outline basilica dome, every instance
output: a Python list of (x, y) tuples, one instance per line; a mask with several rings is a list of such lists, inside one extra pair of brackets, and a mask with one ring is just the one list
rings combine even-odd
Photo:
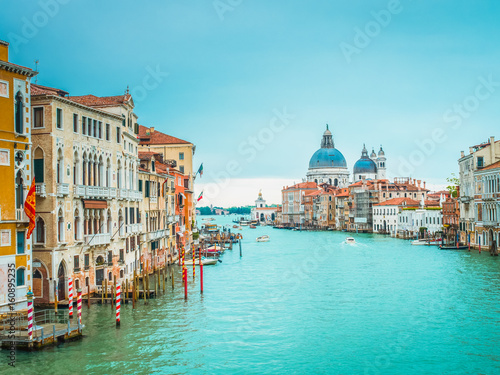
[(321, 148), (314, 153), (310, 160), (309, 164), (309, 168), (347, 168), (347, 164), (345, 159), (342, 153), (334, 147), (333, 139), (332, 134), (329, 130), (327, 125), (327, 128), (323, 135), (321, 144)]

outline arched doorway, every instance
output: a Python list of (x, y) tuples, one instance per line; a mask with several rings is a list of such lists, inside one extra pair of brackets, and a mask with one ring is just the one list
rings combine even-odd
[(271, 220), (274, 221), (275, 221), (275, 215), (273, 212), (271, 215)]
[(264, 221), (265, 219), (264, 215), (262, 212), (260, 215), (260, 221)]
[(61, 301), (65, 299), (66, 292), (65, 287), (65, 269), (63, 263), (64, 262), (61, 262), (58, 269), (58, 300)]

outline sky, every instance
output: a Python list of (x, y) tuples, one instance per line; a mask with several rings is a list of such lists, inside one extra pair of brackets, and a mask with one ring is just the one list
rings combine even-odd
[(204, 174), (196, 179), (196, 196), (203, 190), (204, 198), (199, 205), (231, 206), (252, 204), (261, 188), (267, 203), (280, 203), (282, 187), (305, 179), (310, 157), (318, 148), (327, 123), (331, 127), (336, 147), (343, 153), (351, 171), (365, 143), (369, 150), (383, 146), (387, 159), (388, 177), (411, 177), (427, 181), (427, 187), (440, 189), (452, 173), (457, 174), (459, 153), (494, 136), (499, 137), (500, 99), (500, 1), (428, 0), (345, 0), (143, 0), (100, 1), (94, 0), (3, 0), (0, 18), (0, 39), (10, 41), (10, 62), (34, 68), (38, 59), (38, 84), (64, 89), (72, 95), (92, 94), (102, 96), (123, 94), (128, 85), (133, 96), (140, 123), (196, 144), (195, 169), (203, 162)]

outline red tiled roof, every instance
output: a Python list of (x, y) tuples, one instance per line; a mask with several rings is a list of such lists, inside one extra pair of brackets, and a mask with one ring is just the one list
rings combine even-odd
[(36, 84), (31, 84), (31, 95), (54, 95), (64, 97), (68, 96), (68, 92), (65, 91), (60, 89), (54, 88), (49, 87)]
[(409, 198), (403, 198), (399, 197), (401, 198), (394, 198), (381, 203), (376, 204), (373, 206), (397, 206), (405, 204), (407, 206), (418, 206), (420, 202)]
[(296, 189), (315, 189), (317, 188), (317, 184), (314, 182), (304, 182), (289, 186), (287, 187), (283, 190)]
[(123, 95), (102, 97), (98, 97), (94, 95), (74, 96), (69, 97), (69, 99), (75, 102), (91, 107), (96, 106), (96, 107), (107, 106), (111, 106), (124, 104), (130, 101), (132, 95), (128, 94)]
[(481, 169), (482, 170), (489, 170), (493, 169), (498, 168), (500, 167), (500, 161), (495, 163), (494, 163), (487, 166)]
[(140, 145), (150, 145), (155, 144), (159, 145), (164, 144), (190, 144), (190, 142), (171, 136), (150, 128), (144, 127), (146, 126), (139, 125), (139, 132), (138, 136)]
[(316, 196), (321, 194), (321, 191), (317, 190), (319, 191), (312, 191), (305, 193), (305, 196)]

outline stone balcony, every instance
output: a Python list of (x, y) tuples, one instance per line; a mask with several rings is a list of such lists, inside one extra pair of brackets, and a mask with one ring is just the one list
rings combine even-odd
[(57, 196), (67, 196), (69, 193), (69, 184), (67, 183), (58, 183), (57, 186)]
[(96, 198), (109, 199), (116, 198), (117, 195), (116, 188), (108, 187), (91, 186), (81, 185), (75, 185), (73, 193), (75, 197), (81, 197)]
[(41, 197), (46, 197), (46, 184), (44, 183), (35, 183), (35, 190), (36, 194), (40, 196)]
[(24, 210), (24, 208), (17, 208), (16, 211), (16, 221), (21, 222), (29, 222), (29, 220)]
[(147, 237), (148, 241), (151, 241), (159, 239), (164, 237), (168, 235), (168, 230), (164, 229), (163, 229), (152, 232), (148, 233), (147, 232)]
[(126, 229), (127, 234), (140, 234), (142, 231), (142, 223), (136, 223), (134, 224), (128, 224), (127, 227), (127, 231)]
[(105, 245), (110, 244), (111, 241), (110, 234), (106, 233), (104, 234), (95, 234), (85, 235), (84, 238), (86, 244), (90, 246), (92, 246)]
[(138, 191), (121, 188), (117, 190), (117, 195), (118, 199), (137, 200), (142, 200), (142, 192)]

